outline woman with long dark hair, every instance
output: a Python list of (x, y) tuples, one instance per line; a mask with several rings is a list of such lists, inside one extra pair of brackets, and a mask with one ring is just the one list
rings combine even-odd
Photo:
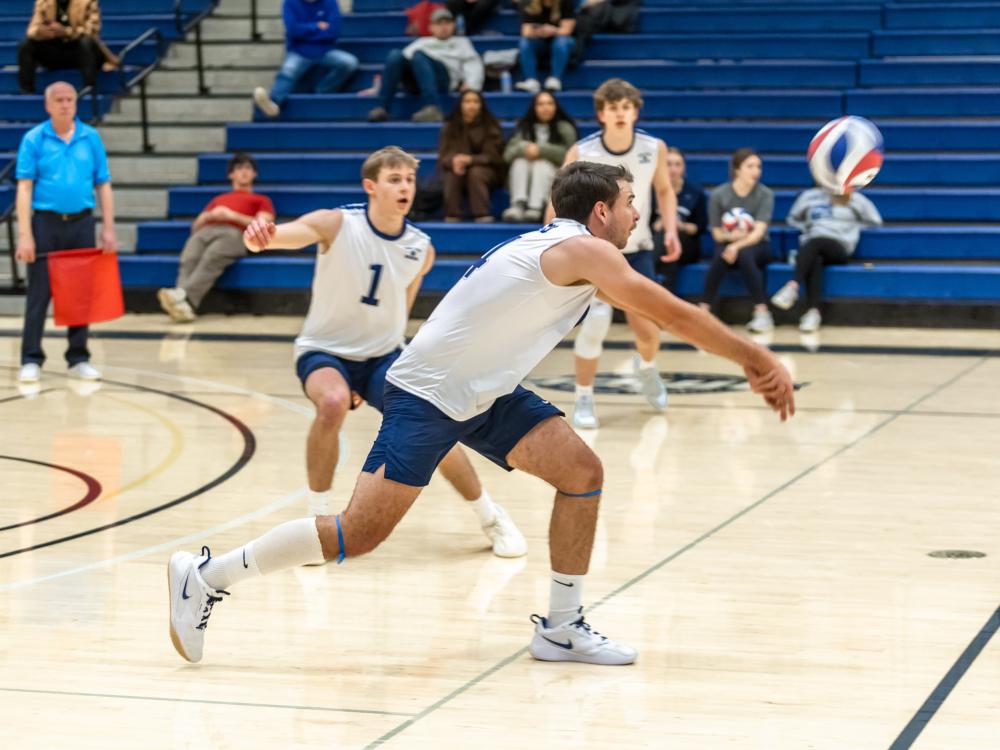
[(739, 269), (754, 303), (754, 314), (747, 327), (754, 332), (765, 332), (774, 329), (773, 318), (767, 305), (763, 270), (772, 257), (767, 230), (772, 219), (774, 203), (774, 192), (760, 182), (762, 171), (762, 162), (758, 154), (750, 148), (742, 148), (733, 153), (730, 164), (731, 181), (720, 185), (712, 191), (709, 202), (709, 216), (712, 235), (716, 245), (715, 255), (706, 276), (702, 306), (708, 308), (717, 302), (719, 288), (727, 270), (734, 267)]
[(467, 195), (470, 211), (475, 221), (483, 223), (495, 221), (491, 213), (490, 198), (491, 190), (502, 185), (504, 173), (503, 135), (500, 123), (487, 107), (484, 99), (478, 91), (469, 90), (464, 92), (446, 119), (440, 135), (439, 161), (443, 182), (445, 221), (459, 222), (463, 214), (463, 196)]
[(503, 212), (502, 220), (509, 222), (540, 222), (547, 202), (551, 184), (569, 148), (577, 139), (577, 130), (572, 119), (550, 92), (540, 92), (534, 96), (525, 114), (518, 122), (504, 152), (504, 158), (509, 168), (510, 207)]

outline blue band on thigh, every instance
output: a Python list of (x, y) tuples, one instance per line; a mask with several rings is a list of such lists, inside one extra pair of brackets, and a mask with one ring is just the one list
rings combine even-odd
[(337, 527), (337, 531), (339, 550), (339, 554), (337, 560), (337, 564), (342, 563), (346, 556), (344, 545), (344, 540), (339, 515), (335, 515), (335, 519)]
[(593, 491), (585, 493), (569, 493), (557, 489), (558, 493), (568, 497), (583, 498), (594, 497), (602, 494), (602, 489), (598, 489)]

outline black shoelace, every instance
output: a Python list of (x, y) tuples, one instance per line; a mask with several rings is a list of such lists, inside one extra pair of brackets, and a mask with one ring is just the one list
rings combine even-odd
[(589, 634), (599, 638), (603, 641), (609, 640), (597, 631), (592, 630), (591, 626), (582, 617), (573, 623), (572, 622), (572, 627), (577, 627)]
[[(206, 602), (202, 611), (202, 616), (199, 624), (196, 629), (206, 630), (208, 621), (215, 603), (222, 601), (223, 597), (208, 594)], [(218, 590), (216, 593), (228, 596), (229, 592), (222, 590)]]

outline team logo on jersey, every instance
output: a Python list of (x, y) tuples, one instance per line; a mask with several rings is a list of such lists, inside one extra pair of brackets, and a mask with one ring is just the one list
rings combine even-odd
[(407, 246), (403, 248), (406, 252), (405, 259), (414, 260), (418, 260), (420, 259), (419, 255), (421, 251), (420, 247), (411, 246)]
[[(745, 378), (739, 376), (708, 373), (675, 372), (661, 374), (661, 379), (671, 394), (699, 394), (749, 391), (749, 386)], [(630, 373), (625, 374), (601, 372), (596, 375), (594, 386), (595, 393), (625, 395), (642, 395), (638, 380)], [(571, 375), (533, 378), (528, 381), (538, 387), (567, 392), (572, 392), (575, 388), (575, 378)], [(798, 390), (809, 383), (797, 383), (794, 388)]]
[(647, 164), (651, 162), (653, 157), (653, 152), (638, 152), (638, 159), (640, 164)]

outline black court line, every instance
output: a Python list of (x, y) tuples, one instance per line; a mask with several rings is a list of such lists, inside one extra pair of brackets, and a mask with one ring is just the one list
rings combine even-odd
[(52, 513), (26, 521), (0, 527), (0, 532), (35, 524), (70, 513), (86, 506), (95, 500), (102, 493), (102, 486), (98, 480), (90, 475), (73, 468), (21, 457), (6, 455), (0, 455), (0, 459), (28, 463), (62, 471), (78, 478), (85, 484), (87, 490), (83, 498), (72, 505)]
[[(817, 351), (811, 351), (800, 344), (776, 343), (767, 346), (772, 351), (783, 353), (882, 355), (945, 357), (1000, 357), (1000, 348), (990, 347), (930, 347), (845, 345), (841, 344), (821, 345)], [(92, 338), (116, 340), (183, 340), (213, 342), (254, 343), (293, 343), (297, 336), (288, 334), (255, 334), (212, 332), (196, 332), (186, 335), (163, 331), (93, 331), (89, 332)], [(673, 342), (662, 342), (661, 349), (672, 351), (692, 351), (696, 348), (686, 343)], [(634, 345), (629, 341), (605, 341), (605, 348), (616, 350), (632, 349)], [(0, 338), (20, 337), (22, 332), (13, 330), (0, 330)], [(48, 338), (61, 338), (63, 333), (51, 330), (44, 335)], [(572, 348), (573, 341), (561, 341), (557, 348)]]
[(191, 704), (200, 704), (224, 706), (311, 711), (407, 717), (413, 715), (408, 713), (373, 710), (287, 704), (274, 704), (247, 702), (177, 698), (158, 696), (133, 695), (33, 689), (11, 688), (0, 687), (0, 692), (92, 698), (101, 698)]
[(241, 420), (214, 406), (177, 393), (139, 385), (110, 380), (104, 380), (103, 382), (161, 395), (191, 404), (214, 413), (231, 423), (243, 438), (244, 446), (242, 453), (228, 470), (211, 481), (180, 497), (146, 510), (104, 525), (33, 545), (0, 553), (1, 559), (71, 541), (131, 523), (168, 509), (201, 495), (226, 481), (243, 469), (253, 456), (256, 450), (256, 442), (254, 434)]
[(7, 403), (19, 400), (26, 400), (43, 394), (52, 392), (58, 389), (54, 388), (46, 388), (30, 394), (17, 394), (2, 398), (0, 398), (0, 404)]
[(892, 744), (888, 750), (905, 750), (909, 749), (981, 652), (1000, 627), (1000, 606), (990, 616), (983, 627), (979, 631)]
[[(984, 357), (899, 411), (894, 413), (851, 442), (843, 446), (825, 458), (813, 464), (694, 540), (648, 568), (585, 609), (589, 613), (626, 591), (671, 562), (748, 514), (783, 491), (884, 428), (917, 406), (953, 384), (987, 361)], [(365, 750), (379, 747), (414, 724), (466, 692), (481, 682), (528, 653), (528, 647), (523, 647), (473, 678), (438, 701), (365, 746)]]

